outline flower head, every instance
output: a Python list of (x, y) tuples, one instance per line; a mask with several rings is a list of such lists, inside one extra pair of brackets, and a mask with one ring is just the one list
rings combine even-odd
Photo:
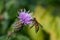
[(20, 12), (19, 11), (19, 16), (18, 17), (23, 24), (30, 24), (31, 22), (32, 17), (31, 16), (29, 13), (30, 12), (26, 12), (25, 10)]

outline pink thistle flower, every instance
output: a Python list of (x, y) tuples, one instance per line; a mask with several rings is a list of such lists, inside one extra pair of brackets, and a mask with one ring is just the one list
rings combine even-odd
[(19, 12), (19, 16), (18, 17), (22, 23), (26, 25), (26, 24), (30, 24), (32, 21), (31, 22), (32, 16), (28, 13), (30, 12), (26, 12), (26, 10)]

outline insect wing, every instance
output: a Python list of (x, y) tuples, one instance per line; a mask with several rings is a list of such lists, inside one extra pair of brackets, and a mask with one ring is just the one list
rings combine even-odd
[(36, 33), (37, 31), (38, 33), (39, 27), (42, 28), (44, 27), (39, 23), (35, 26)]
[(35, 25), (35, 31), (38, 32), (39, 28), (39, 24), (37, 22)]

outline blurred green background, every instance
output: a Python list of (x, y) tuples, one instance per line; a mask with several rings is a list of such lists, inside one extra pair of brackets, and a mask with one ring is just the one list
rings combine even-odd
[(13, 23), (18, 15), (18, 12), (16, 12), (20, 9), (24, 9), (24, 7), (27, 11), (30, 10), (33, 14), (33, 15), (37, 20), (39, 23), (43, 25), (43, 29), (39, 28), (39, 30), (36, 34), (35, 29), (35, 27), (33, 27), (30, 29), (29, 27), (25, 27), (21, 30), (23, 31), (19, 31), (15, 33), (17, 34), (13, 34), (8, 40), (60, 40), (60, 0), (0, 0), (0, 40), (7, 40), (7, 33)]

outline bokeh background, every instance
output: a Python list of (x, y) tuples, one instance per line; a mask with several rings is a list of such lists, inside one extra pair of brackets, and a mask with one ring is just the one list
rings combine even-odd
[(33, 15), (42, 26), (43, 24), (43, 29), (39, 28), (39, 30), (36, 34), (35, 29), (35, 27), (32, 27), (31, 30), (28, 26), (23, 28), (22, 31), (19, 31), (12, 35), (8, 40), (60, 40), (60, 0), (0, 0), (0, 40), (7, 40), (7, 36), (8, 38), (7, 33), (8, 31), (15, 20), (18, 15), (18, 12), (16, 12), (20, 9), (24, 9), (24, 7), (27, 11), (30, 10), (31, 11)]

